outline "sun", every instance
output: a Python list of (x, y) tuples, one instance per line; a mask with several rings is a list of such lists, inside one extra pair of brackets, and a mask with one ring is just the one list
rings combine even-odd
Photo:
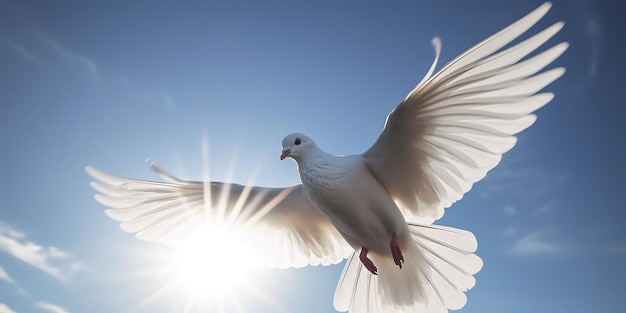
[(253, 253), (251, 253), (247, 242), (240, 237), (235, 231), (219, 225), (207, 225), (182, 242), (177, 248), (176, 263), (178, 278), (189, 294), (205, 296), (218, 295), (231, 291), (248, 280), (252, 270), (258, 267)]

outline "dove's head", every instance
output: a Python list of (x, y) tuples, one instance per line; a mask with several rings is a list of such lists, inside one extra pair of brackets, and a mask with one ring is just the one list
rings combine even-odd
[(281, 161), (287, 157), (290, 157), (297, 161), (301, 160), (305, 156), (315, 150), (317, 146), (310, 138), (302, 134), (298, 133), (294, 133), (287, 136), (283, 139), (282, 144), (282, 152), (280, 156)]

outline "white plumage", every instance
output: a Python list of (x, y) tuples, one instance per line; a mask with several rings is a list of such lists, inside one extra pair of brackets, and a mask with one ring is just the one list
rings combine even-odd
[(99, 193), (95, 198), (110, 209), (105, 212), (120, 223), (123, 230), (135, 233), (142, 240), (173, 243), (209, 218), (243, 229), (258, 249), (259, 262), (266, 267), (296, 267), (334, 264), (348, 258), (335, 293), (334, 306), (338, 311), (361, 312), (443, 312), (464, 307), (466, 300), (465, 292), (475, 285), (474, 275), (482, 268), (482, 260), (474, 254), (478, 245), (471, 232), (432, 224), (449, 207), (498, 164), (503, 154), (515, 145), (515, 135), (535, 122), (534, 112), (554, 98), (550, 93), (536, 93), (565, 73), (562, 67), (538, 73), (567, 50), (567, 43), (562, 43), (527, 58), (562, 28), (563, 23), (559, 22), (515, 45), (509, 44), (539, 21), (552, 5), (547, 2), (526, 16), (471, 48), (434, 73), (440, 50), (440, 39), (433, 39), (436, 57), (427, 75), (388, 116), (383, 132), (372, 147), (361, 155), (335, 156), (325, 153), (306, 135), (292, 134), (284, 138), (281, 159), (289, 156), (297, 162), (302, 184), (285, 188), (269, 188), (214, 182), (191, 182), (178, 179), (154, 167), (169, 182), (163, 183), (121, 178), (87, 167), (87, 172), (98, 181), (91, 184)]

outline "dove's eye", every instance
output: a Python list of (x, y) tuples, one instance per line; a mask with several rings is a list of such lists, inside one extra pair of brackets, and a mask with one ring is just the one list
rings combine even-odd
[(295, 141), (295, 145), (300, 145), (301, 143), (301, 139), (300, 138), (296, 138)]

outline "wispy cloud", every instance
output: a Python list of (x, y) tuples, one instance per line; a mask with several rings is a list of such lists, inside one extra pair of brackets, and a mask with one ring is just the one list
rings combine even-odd
[(519, 231), (518, 227), (514, 226), (509, 226), (504, 230), (503, 235), (506, 237), (510, 237), (516, 235)]
[(4, 234), (10, 237), (17, 239), (21, 239), (25, 237), (25, 234), (14, 229), (7, 224), (1, 221), (0, 222), (0, 234)]
[(547, 227), (533, 232), (522, 237), (514, 243), (510, 250), (510, 254), (521, 255), (540, 255), (553, 254), (563, 252), (563, 247), (554, 242), (551, 235), (555, 232), (553, 227)]
[(168, 93), (164, 93), (162, 96), (162, 99), (165, 104), (170, 106), (174, 106), (175, 103), (172, 96)]
[(9, 307), (5, 304), (4, 303), (0, 303), (0, 313), (17, 313), (14, 311)]
[[(523, 156), (509, 157), (505, 156), (500, 164), (487, 175), (484, 180), (485, 185), (483, 198), (488, 198), (492, 195), (505, 195), (508, 197), (514, 197), (526, 199), (530, 198), (535, 199), (549, 196), (553, 190), (567, 181), (569, 177), (564, 173), (557, 173), (550, 169), (532, 163), (532, 158)], [(523, 136), (519, 136), (521, 141)]]
[(506, 215), (511, 215), (509, 216), (515, 215), (517, 211), (513, 205), (506, 205), (503, 210)]
[(18, 43), (11, 41), (3, 39), (0, 39), (0, 43), (7, 48), (12, 51), (25, 60), (31, 63), (37, 63), (40, 61), (39, 60), (35, 55), (22, 45)]
[(5, 268), (0, 267), (0, 279), (10, 283), (15, 284), (15, 280), (3, 269)]
[(39, 34), (38, 36), (43, 42), (48, 44), (57, 54), (68, 62), (75, 65), (80, 67), (87, 71), (92, 78), (97, 78), (99, 74), (98, 66), (93, 60), (66, 47), (62, 45), (55, 39), (47, 35)]
[(36, 307), (53, 313), (68, 313), (70, 312), (60, 306), (45, 302), (38, 302), (37, 304), (36, 302)]
[(82, 268), (82, 264), (71, 255), (53, 246), (45, 247), (30, 241), (25, 240), (24, 234), (14, 229), (6, 223), (0, 221), (0, 250), (5, 251), (17, 259), (35, 267), (59, 279), (63, 279), (67, 278), (67, 274), (74, 272)]
[(557, 207), (556, 200), (552, 200), (538, 206), (534, 211), (534, 215), (539, 216), (544, 215), (550, 213), (556, 209)]
[[(559, 209), (558, 190), (568, 183), (568, 176), (564, 173), (559, 173), (533, 162), (533, 156), (519, 154), (508, 158), (504, 158), (502, 163), (491, 173), (485, 178), (485, 197), (496, 196), (498, 200), (507, 199), (501, 205), (501, 211), (504, 216), (515, 217), (506, 221), (514, 224), (504, 225), (501, 233), (507, 244), (506, 253), (513, 255), (522, 255), (531, 256), (571, 253), (571, 247), (568, 243), (557, 240), (559, 232), (555, 226), (564, 227), (559, 221), (551, 220)], [(528, 229), (528, 224), (535, 228)]]
[(142, 83), (127, 76), (121, 76), (119, 79), (119, 83), (131, 93), (138, 98), (138, 102), (145, 103), (149, 103), (152, 105), (160, 104), (160, 107), (164, 109), (175, 109), (179, 104), (174, 96), (171, 92), (150, 86)]
[(585, 10), (583, 18), (584, 28), (583, 35), (586, 42), (586, 48), (589, 49), (590, 57), (588, 71), (588, 77), (593, 78), (597, 72), (603, 45), (603, 31), (601, 23), (592, 11), (593, 10)]

